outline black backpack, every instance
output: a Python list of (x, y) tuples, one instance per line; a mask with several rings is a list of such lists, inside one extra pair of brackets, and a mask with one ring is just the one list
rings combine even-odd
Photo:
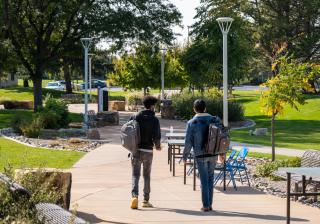
[(209, 125), (207, 142), (205, 145), (205, 154), (210, 155), (216, 155), (225, 154), (229, 147), (230, 143), (230, 138), (228, 129), (222, 126), (217, 126), (217, 125), (213, 123)]

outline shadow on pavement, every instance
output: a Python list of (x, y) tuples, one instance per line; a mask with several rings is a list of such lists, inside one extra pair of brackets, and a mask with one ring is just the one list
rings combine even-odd
[[(246, 213), (239, 212), (225, 211), (221, 211), (215, 210), (211, 212), (203, 212), (199, 210), (200, 211), (192, 210), (176, 209), (164, 208), (158, 208), (149, 211), (163, 211), (172, 212), (185, 215), (198, 216), (213, 216), (232, 217), (236, 217), (249, 218), (270, 221), (275, 220), (273, 221), (280, 220), (286, 220), (286, 216), (270, 215), (265, 215)], [(309, 220), (298, 218), (291, 217), (291, 221), (302, 222), (308, 222)]]
[(131, 223), (121, 222), (117, 222), (108, 220), (104, 220), (99, 218), (93, 214), (90, 214), (82, 212), (77, 212), (77, 216), (83, 219), (88, 222), (93, 224), (98, 223), (105, 222), (103, 223), (119, 224), (129, 224)]
[(223, 190), (223, 187), (221, 183), (221, 186), (216, 186), (215, 189), (221, 193), (229, 195), (240, 195), (244, 194), (249, 195), (258, 195), (265, 194), (265, 193), (254, 189), (248, 186), (238, 186), (237, 184), (237, 190), (234, 189), (231, 185), (226, 188), (226, 191)]

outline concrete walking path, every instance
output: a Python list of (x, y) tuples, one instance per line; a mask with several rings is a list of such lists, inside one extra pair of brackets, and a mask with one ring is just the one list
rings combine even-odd
[[(155, 151), (152, 171), (151, 190), (151, 201), (155, 207), (151, 209), (130, 210), (131, 192), (131, 167), (127, 152), (120, 146), (119, 135), (120, 126), (100, 128), (101, 137), (112, 140), (110, 144), (106, 144), (86, 155), (71, 169), (73, 175), (72, 198), (72, 205), (75, 206), (80, 216), (92, 223), (114, 223), (118, 224), (149, 223), (233, 223), (241, 224), (254, 223), (285, 223), (286, 200), (262, 193), (239, 183), (238, 191), (229, 188), (224, 193), (220, 186), (215, 189), (213, 212), (204, 213), (200, 212), (201, 204), (199, 180), (197, 184), (197, 191), (192, 191), (192, 177), (188, 177), (187, 185), (183, 185), (183, 165), (176, 165), (177, 177), (172, 177), (167, 164), (167, 148), (160, 152)], [(319, 223), (320, 217), (320, 210), (292, 202), (292, 223)], [(163, 133), (172, 126), (176, 129), (182, 128), (185, 124), (165, 120), (161, 120)], [(121, 117), (121, 122), (125, 122), (130, 114), (124, 113)], [(141, 177), (140, 184), (140, 192), (142, 192), (143, 182)]]

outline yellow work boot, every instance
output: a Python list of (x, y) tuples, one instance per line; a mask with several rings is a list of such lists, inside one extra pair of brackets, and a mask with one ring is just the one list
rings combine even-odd
[(138, 209), (138, 198), (136, 197), (132, 197), (131, 204), (131, 209)]
[(153, 205), (148, 201), (144, 200), (142, 203), (142, 207), (147, 208), (153, 208)]

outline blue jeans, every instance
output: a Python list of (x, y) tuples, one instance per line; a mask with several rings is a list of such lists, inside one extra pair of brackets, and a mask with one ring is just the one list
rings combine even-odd
[(132, 197), (138, 197), (139, 193), (139, 181), (141, 173), (141, 166), (143, 166), (144, 190), (143, 188), (144, 194), (144, 200), (149, 201), (151, 188), (150, 185), (150, 178), (152, 163), (153, 157), (153, 153), (145, 152), (141, 151), (137, 151), (134, 155), (133, 154), (131, 159), (132, 169)]
[(197, 166), (199, 173), (200, 177), (201, 187), (202, 199), (203, 207), (206, 208), (212, 207), (213, 197), (213, 192), (214, 174), (214, 170), (216, 163), (217, 157), (206, 157), (202, 158), (196, 158)]

